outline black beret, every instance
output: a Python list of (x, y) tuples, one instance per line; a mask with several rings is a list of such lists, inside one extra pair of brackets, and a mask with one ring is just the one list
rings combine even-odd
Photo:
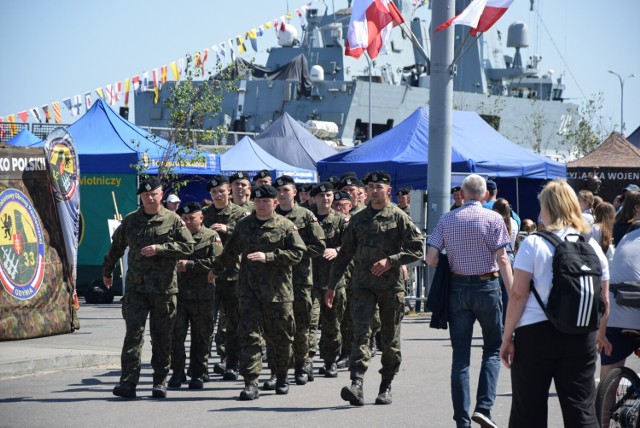
[(452, 194), (456, 192), (461, 190), (461, 187), (459, 186), (455, 186), (451, 188), (451, 194)]
[(407, 187), (403, 188), (400, 188), (400, 189), (396, 191), (396, 195), (399, 196), (405, 195), (409, 195), (411, 191), (411, 189)]
[(260, 171), (253, 177), (253, 181), (257, 181), (259, 179), (267, 178), (267, 177), (271, 178), (271, 175), (269, 171), (265, 169), (264, 169)]
[(190, 202), (188, 203), (183, 205), (175, 212), (179, 215), (187, 214), (191, 214), (202, 210), (202, 209), (201, 205), (197, 202)]
[(255, 199), (271, 198), (272, 199), (277, 197), (277, 190), (273, 186), (269, 185), (260, 185), (262, 186), (255, 187), (252, 191), (252, 198)]
[(223, 184), (229, 183), (229, 179), (226, 176), (222, 175), (214, 175), (207, 184), (206, 188), (207, 190), (208, 191)]
[(340, 179), (336, 176), (331, 176), (324, 180), (334, 185), (334, 187), (338, 185), (340, 181)]
[(282, 175), (275, 180), (274, 186), (277, 187), (289, 184), (291, 184), (295, 185), (295, 181), (291, 176), (287, 175)]
[(137, 194), (139, 194), (157, 189), (157, 188), (162, 186), (161, 181), (156, 177), (151, 177), (147, 179), (140, 182), (137, 192)]
[(380, 171), (375, 171), (370, 173), (369, 175), (364, 178), (364, 182), (365, 184), (372, 183), (382, 183), (389, 184), (390, 182), (390, 178), (389, 174), (385, 171), (379, 170)]
[(244, 179), (249, 180), (249, 177), (247, 173), (242, 171), (240, 171), (235, 173), (229, 178), (229, 182), (232, 183), (236, 180), (240, 179)]
[(315, 196), (320, 193), (328, 192), (332, 192), (334, 189), (333, 185), (329, 182), (322, 182), (313, 187), (313, 188), (310, 192), (310, 196), (314, 197)]
[(357, 178), (358, 177), (356, 173), (352, 171), (347, 172), (343, 173), (340, 177), (341, 180), (347, 177), (353, 177)]
[(348, 192), (340, 190), (334, 193), (334, 200), (349, 200), (350, 202), (350, 195)]
[(302, 184), (297, 184), (297, 188), (299, 192), (309, 192), (313, 189), (314, 185), (314, 183), (300, 183)]
[(357, 177), (351, 176), (347, 176), (340, 180), (340, 182), (338, 188), (340, 189), (346, 186), (348, 186), (352, 185), (358, 187), (362, 187), (362, 183)]

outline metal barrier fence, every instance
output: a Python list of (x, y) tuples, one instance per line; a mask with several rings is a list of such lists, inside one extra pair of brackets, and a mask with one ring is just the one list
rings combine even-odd
[(427, 298), (431, 279), (435, 271), (433, 267), (426, 265), (423, 260), (421, 260), (408, 265), (409, 273), (409, 277), (406, 283), (406, 292), (405, 301), (410, 304), (409, 302), (414, 302), (414, 308), (416, 312), (421, 312), (426, 311), (425, 305)]
[(31, 132), (37, 137), (43, 140), (47, 138), (50, 132), (59, 127), (66, 128), (70, 125), (66, 124), (42, 123), (33, 123)]
[(12, 138), (23, 130), (29, 128), (29, 124), (27, 123), (4, 122), (0, 122), (0, 143), (5, 143), (12, 139)]

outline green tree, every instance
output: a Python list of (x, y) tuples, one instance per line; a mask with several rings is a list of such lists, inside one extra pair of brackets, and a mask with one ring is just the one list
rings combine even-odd
[[(163, 89), (164, 97), (162, 101), (170, 113), (169, 130), (162, 136), (170, 143), (161, 149), (162, 154), (157, 161), (158, 177), (176, 193), (188, 183), (179, 173), (179, 167), (192, 166), (204, 166), (207, 160), (198, 145), (219, 141), (227, 135), (227, 127), (223, 124), (214, 124), (213, 119), (221, 110), (220, 104), (225, 93), (236, 90), (239, 73), (236, 72), (234, 63), (224, 68), (218, 60), (213, 70), (205, 70), (203, 65), (196, 66), (191, 57), (187, 56), (186, 70), (183, 78), (179, 81), (166, 83)], [(136, 166), (141, 175), (146, 176), (145, 171), (148, 166), (148, 159)], [(160, 144), (159, 139), (155, 141)]]
[(571, 155), (576, 158), (582, 157), (594, 150), (606, 139), (613, 129), (611, 118), (606, 118), (602, 113), (604, 97), (602, 93), (598, 93), (592, 95), (589, 99), (582, 103), (574, 113), (577, 118), (575, 125), (566, 127), (566, 132), (562, 134), (564, 143), (570, 150)]

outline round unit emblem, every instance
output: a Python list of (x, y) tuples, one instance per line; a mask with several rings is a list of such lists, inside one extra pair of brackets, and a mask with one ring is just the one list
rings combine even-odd
[(41, 222), (37, 213), (30, 200), (20, 190), (9, 188), (0, 193), (0, 280), (5, 290), (18, 299), (25, 300), (32, 298), (36, 295), (42, 283), (44, 272), (45, 241)]
[(57, 200), (64, 201), (71, 199), (74, 195), (78, 184), (78, 166), (75, 161), (76, 155), (72, 144), (66, 137), (58, 138), (54, 138), (51, 142), (50, 158), (48, 159), (52, 173), (54, 186), (54, 195)]

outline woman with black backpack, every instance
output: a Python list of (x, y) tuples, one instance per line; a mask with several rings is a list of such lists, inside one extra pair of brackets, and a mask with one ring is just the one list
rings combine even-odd
[[(594, 408), (595, 386), (594, 376), (598, 349), (603, 346), (610, 353), (610, 347), (604, 335), (608, 294), (609, 271), (606, 257), (597, 242), (589, 237), (589, 227), (582, 215), (576, 193), (564, 180), (554, 180), (546, 185), (540, 194), (541, 218), (549, 234), (532, 234), (522, 242), (515, 260), (513, 285), (510, 294), (500, 355), (505, 366), (511, 369), (512, 401), (509, 427), (547, 427), (547, 402), (552, 379), (561, 405), (565, 427), (599, 427)], [(599, 300), (605, 311), (600, 321)], [(565, 257), (561, 263), (557, 258), (561, 255)]]

